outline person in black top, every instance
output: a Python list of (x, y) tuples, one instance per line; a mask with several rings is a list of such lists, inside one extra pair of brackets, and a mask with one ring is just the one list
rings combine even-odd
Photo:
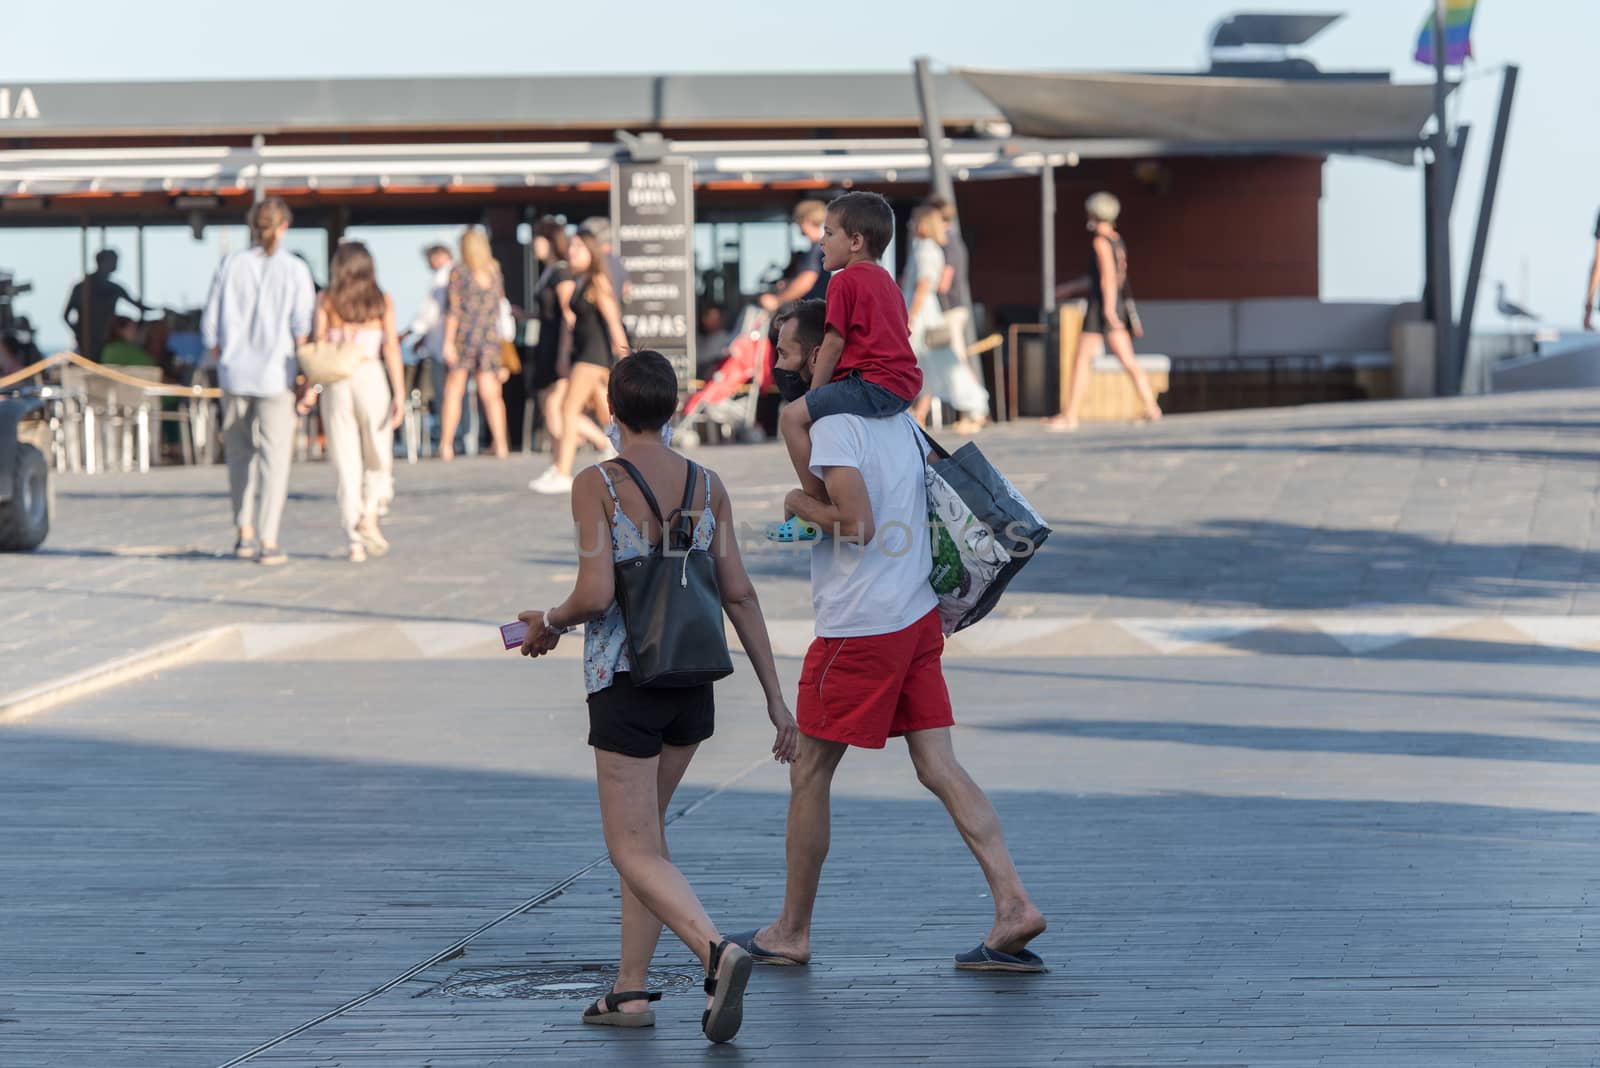
[[(575, 316), (572, 299), (576, 284), (568, 259), (570, 242), (565, 223), (555, 216), (545, 216), (535, 224), (534, 251), (541, 268), (534, 290), (531, 314), (540, 324), (531, 364), (530, 389), (536, 393), (543, 426), (552, 454), (565, 430), (563, 412), (571, 367), (571, 353), (563, 351), (563, 338)], [(587, 414), (579, 414), (575, 428), (580, 440), (604, 453), (609, 447), (605, 435)], [(529, 482), (531, 489), (546, 478), (553, 467)]]
[(829, 275), (823, 268), (823, 256), (820, 242), (827, 209), (826, 203), (819, 200), (804, 200), (795, 207), (792, 220), (812, 246), (801, 255), (779, 289), (762, 295), (759, 299), (760, 306), (770, 312), (795, 301), (809, 299), (825, 299)]
[(96, 255), (96, 270), (73, 287), (63, 314), (64, 320), (77, 338), (78, 353), (90, 359), (98, 359), (99, 353), (109, 336), (109, 326), (120, 302), (126, 302), (145, 312), (153, 309), (130, 295), (122, 286), (111, 279), (118, 267), (119, 259), (115, 250), (104, 249)]
[(1142, 335), (1128, 280), (1128, 260), (1125, 246), (1115, 226), (1121, 203), (1109, 192), (1097, 192), (1086, 200), (1087, 226), (1093, 236), (1086, 296), (1088, 305), (1073, 365), (1067, 405), (1059, 415), (1045, 421), (1048, 430), (1069, 432), (1078, 428), (1078, 414), (1092, 369), (1093, 359), (1103, 347), (1113, 353), (1131, 378), (1144, 409), (1143, 420), (1155, 421), (1162, 417), (1149, 380), (1136, 361), (1131, 338)]
[(611, 423), (606, 393), (613, 365), (629, 353), (627, 337), (622, 324), (619, 298), (609, 275), (602, 246), (591, 234), (581, 230), (568, 249), (568, 260), (576, 281), (570, 300), (571, 316), (567, 319), (571, 368), (562, 408), (562, 430), (553, 468), (529, 485), (540, 494), (565, 494), (571, 490), (573, 466), (581, 436), (577, 422), (586, 410), (593, 409), (597, 424)]

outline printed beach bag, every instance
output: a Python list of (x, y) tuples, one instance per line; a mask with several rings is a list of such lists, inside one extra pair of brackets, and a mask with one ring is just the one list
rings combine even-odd
[(940, 459), (925, 466), (932, 559), (929, 582), (936, 593), (943, 632), (948, 636), (979, 621), (992, 610), (1007, 586), (1049, 536), (1050, 528), (1019, 491), (992, 465), (973, 442), (965, 444), (952, 455), (919, 428), (925, 443)]

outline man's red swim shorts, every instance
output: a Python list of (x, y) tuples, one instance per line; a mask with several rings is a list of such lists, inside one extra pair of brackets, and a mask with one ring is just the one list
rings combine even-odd
[(904, 630), (874, 636), (815, 639), (806, 656), (799, 684), (797, 719), (800, 732), (816, 738), (866, 748), (883, 748), (888, 738), (910, 732), (952, 726), (955, 721), (941, 665), (944, 642), (938, 611), (932, 611)]

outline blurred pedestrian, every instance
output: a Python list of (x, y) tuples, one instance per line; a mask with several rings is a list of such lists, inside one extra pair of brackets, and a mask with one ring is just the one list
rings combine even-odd
[(454, 437), (469, 376), (475, 378), (479, 401), (490, 430), (495, 457), (507, 457), (506, 414), (501, 392), (501, 305), (505, 297), (502, 271), (491, 252), (487, 235), (476, 226), (465, 231), (460, 242), (461, 262), (451, 269), (448, 285), (444, 335), (442, 345), (446, 370), (439, 454), (443, 461), (454, 459)]
[(282, 246), (293, 216), (285, 201), (271, 196), (253, 205), (247, 218), (252, 247), (226, 256), (216, 273), (202, 318), (203, 344), (217, 366), (224, 408), (224, 445), (236, 531), (235, 556), (271, 566), (288, 560), (278, 541), (283, 508), (286, 502), (296, 429), (295, 352), (313, 329), (315, 294), (310, 269)]
[(1144, 410), (1142, 420), (1155, 421), (1162, 415), (1147, 375), (1137, 362), (1131, 339), (1143, 336), (1129, 282), (1127, 249), (1115, 226), (1121, 211), (1120, 201), (1109, 192), (1097, 192), (1086, 200), (1087, 228), (1092, 234), (1087, 291), (1087, 307), (1074, 361), (1066, 406), (1060, 414), (1044, 421), (1051, 431), (1068, 432), (1078, 429), (1080, 408), (1092, 371), (1093, 360), (1103, 348), (1112, 352), (1131, 379)]
[[(729, 496), (720, 478), (671, 450), (666, 438), (678, 402), (678, 383), (668, 360), (648, 349), (629, 357), (609, 380), (609, 399), (622, 444), (618, 460), (584, 471), (573, 485), (571, 508), (579, 539), (576, 584), (568, 597), (550, 609), (519, 613), (528, 630), (521, 652), (536, 657), (554, 650), (563, 634), (584, 623), (584, 675), (605, 845), (622, 880), (620, 965), (610, 992), (584, 1009), (585, 1024), (631, 1028), (654, 1026), (656, 993), (648, 991), (648, 970), (664, 923), (698, 957), (706, 973), (703, 1033), (713, 1042), (727, 1042), (741, 1026), (743, 995), (753, 962), (745, 951), (724, 939), (668, 852), (663, 825), (672, 797), (700, 744), (714, 735), (715, 681), (673, 686), (648, 685), (628, 639), (631, 619), (672, 616), (671, 602), (631, 606), (626, 620), (616, 598), (616, 566), (670, 544), (689, 578), (706, 572), (688, 570), (694, 554), (708, 554), (712, 581), (697, 583), (695, 623), (721, 631), (723, 615), (735, 628), (766, 698), (766, 713), (776, 732), (772, 753), (781, 762), (792, 760), (797, 742), (796, 723), (785, 702), (757, 594), (740, 558)], [(683, 514), (664, 521), (658, 502), (690, 502)], [(676, 559), (666, 562), (677, 579)], [(677, 535), (669, 541), (669, 521)]]
[(576, 281), (571, 301), (572, 313), (568, 347), (571, 357), (571, 370), (561, 412), (562, 430), (553, 467), (529, 486), (541, 494), (564, 494), (571, 490), (573, 467), (581, 437), (578, 417), (591, 410), (597, 423), (604, 426), (612, 421), (606, 396), (611, 370), (629, 351), (616, 292), (611, 281), (600, 241), (587, 231), (581, 231), (569, 247), (568, 260)]
[(912, 410), (919, 423), (926, 423), (934, 399), (949, 403), (959, 414), (954, 430), (969, 435), (981, 429), (988, 421), (989, 396), (981, 381), (953, 347), (954, 332), (949, 325), (938, 292), (947, 270), (942, 241), (947, 227), (941, 212), (926, 204), (913, 211), (910, 224), (912, 239), (902, 283), (907, 309), (911, 343), (923, 373), (923, 389)]
[(96, 270), (74, 285), (62, 317), (75, 336), (79, 354), (96, 361), (108, 337), (110, 323), (121, 302), (131, 304), (142, 312), (154, 310), (131, 295), (111, 277), (118, 269), (119, 259), (116, 250), (102, 249), (96, 256)]
[(393, 299), (379, 288), (370, 251), (361, 242), (342, 242), (332, 259), (329, 286), (318, 300), (314, 328), (314, 338), (359, 347), (363, 356), (351, 376), (321, 388), (320, 404), (329, 457), (336, 474), (336, 495), (349, 561), (359, 563), (388, 551), (390, 545), (378, 527), (380, 509), (392, 499), (393, 435), (404, 413), (402, 365)]
[[(534, 386), (552, 462), (546, 473), (554, 468), (554, 456), (565, 427), (563, 410), (571, 367), (568, 331), (574, 317), (571, 301), (576, 285), (568, 260), (570, 240), (564, 221), (547, 215), (535, 224), (534, 251), (542, 270), (535, 287), (533, 312), (537, 317), (539, 334), (532, 361)], [(611, 449), (605, 435), (588, 415), (580, 413), (576, 421), (576, 429), (581, 441), (604, 453)], [(542, 474), (530, 482), (530, 488), (542, 478)]]
[(792, 213), (792, 220), (809, 246), (777, 289), (761, 296), (758, 301), (763, 309), (773, 311), (793, 302), (804, 299), (824, 299), (830, 274), (823, 268), (823, 254), (820, 243), (827, 211), (827, 203), (816, 199), (806, 199), (797, 204)]
[(629, 299), (631, 292), (631, 282), (629, 274), (619, 255), (614, 250), (611, 222), (609, 218), (602, 216), (586, 218), (579, 226), (579, 233), (591, 236), (597, 244), (619, 305)]

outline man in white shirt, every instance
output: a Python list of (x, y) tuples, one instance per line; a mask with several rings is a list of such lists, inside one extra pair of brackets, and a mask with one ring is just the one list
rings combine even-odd
[[(904, 736), (919, 780), (943, 802), (985, 874), (995, 906), (994, 926), (979, 947), (955, 957), (958, 969), (1043, 972), (1044, 962), (1025, 946), (1046, 929), (1045, 918), (1028, 896), (1012, 863), (995, 809), (955, 758), (950, 735), (953, 714), (942, 670), (943, 635), (929, 576), (931, 560), (924, 472), (927, 449), (918, 425), (905, 413), (880, 419), (845, 414), (823, 417), (812, 425), (811, 473), (825, 486), (827, 500), (799, 489), (788, 494), (787, 511), (822, 528), (825, 536), (813, 546), (812, 585), (817, 635), (802, 668), (796, 709), (802, 745), (791, 771), (785, 902), (776, 922), (733, 938), (762, 963), (798, 965), (810, 960), (810, 927), (821, 870), (829, 845), (829, 797), (833, 775), (848, 748), (882, 749), (889, 737)], [(825, 328), (825, 302), (808, 299), (779, 317), (776, 368), (779, 388), (793, 401), (808, 389)]]
[[(454, 260), (449, 249), (441, 244), (432, 244), (425, 248), (424, 255), (433, 274), (427, 291), (412, 323), (402, 337), (411, 339), (416, 362), (427, 361), (429, 398), (442, 398), (445, 368), (443, 362), (445, 316), (449, 280)], [(461, 431), (457, 430), (457, 451), (461, 451)]]

